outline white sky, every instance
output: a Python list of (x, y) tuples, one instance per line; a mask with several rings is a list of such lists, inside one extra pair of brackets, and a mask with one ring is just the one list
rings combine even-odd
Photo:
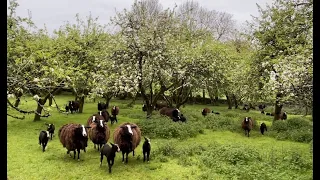
[[(75, 16), (78, 12), (82, 18), (86, 16), (90, 13), (95, 17), (99, 16), (99, 22), (102, 24), (108, 24), (110, 17), (115, 16), (115, 8), (117, 11), (121, 11), (125, 8), (129, 10), (134, 1), (132, 0), (17, 0), (19, 6), (17, 9), (17, 15), (24, 17), (28, 17), (28, 10), (30, 10), (32, 14), (32, 19), (38, 28), (42, 28), (45, 23), (50, 33), (55, 29), (57, 29), (67, 21), (71, 22), (75, 22)], [(251, 15), (257, 16), (258, 14), (256, 3), (263, 7), (267, 4), (271, 4), (274, 0), (197, 0), (200, 6), (207, 8), (209, 10), (223, 11), (232, 14), (234, 19), (238, 22), (238, 26), (247, 20), (251, 21)], [(158, 0), (165, 8), (173, 8), (175, 3), (179, 6), (183, 2), (187, 0)]]

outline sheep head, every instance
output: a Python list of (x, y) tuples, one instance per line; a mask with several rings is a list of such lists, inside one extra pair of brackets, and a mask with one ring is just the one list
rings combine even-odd
[(118, 144), (114, 144), (110, 142), (110, 143), (112, 147), (111, 146), (112, 150), (112, 151), (116, 152), (120, 152), (120, 148), (119, 148)]

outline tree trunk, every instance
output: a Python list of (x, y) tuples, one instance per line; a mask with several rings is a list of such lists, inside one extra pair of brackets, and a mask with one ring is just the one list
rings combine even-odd
[(79, 102), (79, 113), (82, 113), (83, 111), (84, 103), (85, 97), (83, 96), (78, 99), (80, 99)]
[(14, 105), (16, 107), (18, 107), (20, 102), (20, 97), (17, 97)]
[(205, 103), (206, 99), (205, 98), (205, 89), (203, 89), (202, 92), (203, 103)]
[(109, 104), (112, 98), (112, 95), (111, 97), (107, 97), (105, 98), (106, 102), (106, 107), (109, 108)]
[(96, 98), (93, 98), (93, 103), (97, 102), (96, 101)]
[(282, 109), (282, 105), (280, 103), (280, 99), (282, 96), (282, 94), (281, 93), (277, 93), (276, 98), (275, 108), (274, 121), (277, 120), (279, 120), (281, 111)]
[(41, 107), (45, 104), (46, 100), (42, 99), (39, 99), (37, 106), (37, 110), (35, 111), (38, 113), (35, 113), (35, 116), (33, 121), (40, 121), (40, 119), (43, 107)]
[(238, 102), (236, 97), (233, 93), (233, 97), (235, 108), (236, 109), (238, 109)]
[(230, 97), (229, 98), (227, 91), (225, 94), (227, 99), (228, 107), (228, 109), (232, 109), (232, 103)]
[(51, 96), (47, 99), (49, 99), (49, 106), (53, 105), (52, 104), (52, 97)]

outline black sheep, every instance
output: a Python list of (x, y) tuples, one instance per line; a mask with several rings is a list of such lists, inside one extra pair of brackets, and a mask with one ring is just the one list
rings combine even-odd
[(48, 142), (49, 138), (49, 132), (47, 131), (41, 131), (39, 135), (39, 143), (40, 147), (42, 145), (43, 149), (43, 153), (44, 152)]
[(114, 159), (116, 155), (116, 152), (119, 152), (120, 150), (119, 146), (117, 144), (109, 143), (111, 144), (111, 148), (108, 144), (106, 144), (101, 148), (100, 153), (101, 156), (100, 161), (100, 166), (102, 166), (103, 156), (106, 156), (107, 157), (107, 161), (109, 169), (109, 173), (111, 173), (111, 167), (112, 167), (114, 163)]
[(260, 131), (263, 136), (264, 134), (264, 130), (268, 131), (267, 130), (267, 127), (265, 123), (261, 123), (260, 127)]
[(143, 144), (143, 148), (142, 146), (143, 150), (143, 154), (144, 158), (143, 160), (145, 163), (146, 158), (148, 163), (149, 162), (149, 158), (151, 149), (151, 144), (150, 139), (149, 139), (145, 137), (144, 136), (145, 140)]
[(47, 127), (48, 125), (47, 130), (50, 134), (50, 137), (52, 141), (52, 137), (54, 133), (55, 129), (55, 125), (54, 124), (50, 124), (46, 123)]
[(107, 104), (99, 102), (98, 105), (98, 111), (102, 111), (107, 109)]

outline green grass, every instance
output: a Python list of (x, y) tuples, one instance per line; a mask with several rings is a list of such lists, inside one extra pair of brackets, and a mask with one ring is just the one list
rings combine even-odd
[[(97, 111), (96, 103), (86, 102), (83, 114), (59, 114), (54, 107), (50, 107), (52, 116), (48, 118), (44, 118), (38, 122), (32, 122), (34, 115), (27, 115), (25, 120), (19, 120), (8, 117), (8, 153), (7, 157), (8, 163), (8, 175), (9, 179), (122, 179), (202, 179), (312, 179), (312, 157), (311, 144), (307, 142), (303, 143), (292, 141), (296, 139), (278, 140), (274, 130), (270, 127), (272, 123), (272, 117), (261, 114), (257, 111), (228, 110), (226, 106), (215, 106), (210, 108), (221, 113), (220, 116), (210, 115), (205, 118), (201, 117), (201, 110), (205, 105), (188, 105), (180, 109), (188, 119), (187, 124), (174, 123), (159, 115), (156, 111), (151, 120), (145, 121), (145, 114), (141, 109), (141, 102), (137, 101), (135, 106), (129, 109), (126, 105), (131, 101), (121, 100), (112, 100), (110, 105), (116, 105), (120, 107), (120, 112), (118, 118), (120, 122), (112, 126), (108, 123), (111, 130), (111, 143), (114, 128), (123, 122), (134, 122), (142, 126), (142, 134), (151, 137), (152, 150), (149, 163), (143, 163), (142, 148), (143, 140), (135, 151), (135, 158), (130, 154), (128, 164), (121, 164), (122, 154), (117, 152), (114, 166), (112, 168), (112, 175), (107, 172), (106, 158), (104, 158), (103, 167), (99, 167), (100, 157), (99, 152), (93, 149), (93, 143), (89, 140), (86, 154), (82, 150), (80, 155), (81, 161), (79, 162), (66, 155), (66, 149), (62, 147), (57, 134), (59, 128), (64, 124), (73, 122), (84, 124), (89, 116)], [(252, 131), (249, 138), (244, 136), (239, 123), (246, 116), (252, 116), (258, 123), (265, 122), (269, 128), (265, 136), (261, 135), (257, 127)], [(56, 136), (48, 143), (47, 150), (43, 153), (41, 148), (38, 144), (39, 131), (46, 128), (45, 122), (54, 123), (56, 127)], [(21, 102), (20, 108), (31, 110), (35, 109), (35, 103), (27, 98)], [(59, 106), (64, 105), (67, 100), (72, 99), (72, 96), (59, 96), (55, 98)], [(160, 138), (163, 134), (161, 131), (172, 133), (169, 137)], [(301, 118), (301, 115), (289, 115), (289, 120), (296, 118)], [(9, 110), (9, 114), (17, 114), (14, 110)]]

